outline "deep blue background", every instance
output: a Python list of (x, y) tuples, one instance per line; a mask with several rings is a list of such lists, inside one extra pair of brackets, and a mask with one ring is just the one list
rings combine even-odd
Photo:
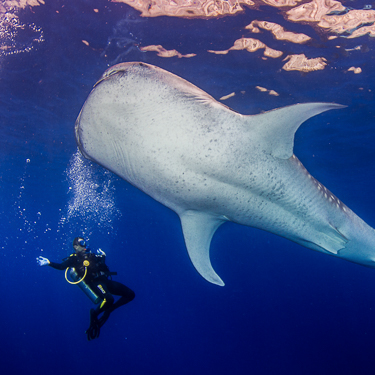
[[(209, 284), (196, 273), (187, 255), (177, 215), (102, 168), (79, 159), (73, 131), (75, 119), (93, 85), (107, 67), (119, 61), (142, 60), (169, 70), (199, 86), (217, 99), (233, 91), (238, 94), (225, 103), (241, 113), (250, 114), (299, 102), (314, 101), (332, 101), (347, 105), (346, 109), (325, 113), (306, 122), (296, 134), (295, 153), (313, 175), (371, 225), (375, 226), (374, 176), (375, 140), (373, 103), (374, 41), (367, 37), (354, 40), (327, 41), (308, 26), (287, 23), (272, 7), (262, 7), (257, 11), (247, 9), (242, 15), (214, 20), (191, 20), (162, 17), (151, 19), (140, 18), (130, 7), (101, 0), (54, 1), (19, 12), (21, 23), (37, 25), (43, 32), (44, 42), (34, 43), (36, 32), (20, 31), (14, 53), (29, 45), (31, 52), (0, 55), (0, 264), (2, 300), (0, 312), (2, 367), (6, 374), (111, 374), (373, 374), (375, 342), (375, 271), (309, 250), (271, 234), (233, 224), (226, 224), (214, 235), (211, 248), (212, 265), (227, 285), (223, 288)], [(97, 341), (87, 342), (84, 332), (88, 325), (90, 302), (79, 289), (66, 283), (62, 272), (36, 266), (35, 258), (41, 254), (57, 262), (70, 253), (73, 237), (85, 234), (93, 250), (99, 247), (107, 252), (107, 264), (119, 274), (116, 278), (135, 290), (136, 300), (113, 313)], [(306, 74), (283, 71), (281, 59), (262, 61), (262, 52), (233, 51), (227, 55), (213, 55), (206, 51), (228, 49), (241, 35), (258, 37), (272, 48), (282, 48), (289, 53), (308, 53), (310, 57), (325, 56), (330, 63), (325, 70)], [(243, 28), (254, 19), (269, 19), (282, 24), (290, 30), (307, 33), (316, 39), (315, 46), (276, 42), (267, 33), (250, 35)], [(190, 59), (163, 59), (152, 52), (142, 53), (137, 47), (157, 43), (183, 53), (198, 53)], [(343, 53), (336, 45), (351, 48), (361, 43), (366, 45), (366, 52)], [(257, 85), (276, 90), (281, 96), (273, 97), (255, 90)], [(364, 73), (357, 75), (345, 72), (352, 65), (362, 67)]]

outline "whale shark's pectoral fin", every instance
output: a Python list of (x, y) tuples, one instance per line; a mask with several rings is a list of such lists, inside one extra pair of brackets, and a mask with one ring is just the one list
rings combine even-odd
[(268, 112), (253, 116), (249, 116), (249, 120), (257, 134), (262, 148), (268, 153), (278, 158), (287, 159), (293, 155), (294, 139), (295, 133), (301, 124), (308, 119), (316, 115), (331, 109), (335, 109), (344, 108), (345, 106), (333, 103), (305, 103), (285, 107), (278, 109), (272, 110)]
[(213, 269), (210, 261), (209, 252), (211, 240), (216, 230), (225, 220), (203, 212), (190, 210), (182, 213), (180, 217), (185, 241), (189, 256), (194, 266), (203, 278), (212, 283), (222, 286), (224, 286), (224, 282), (222, 280)]

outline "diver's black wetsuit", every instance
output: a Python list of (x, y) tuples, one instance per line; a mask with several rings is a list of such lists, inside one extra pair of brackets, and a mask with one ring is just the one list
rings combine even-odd
[[(105, 255), (96, 255), (89, 252), (82, 254), (78, 254), (74, 253), (61, 263), (50, 262), (49, 265), (53, 268), (60, 270), (64, 270), (73, 266), (81, 279), (85, 274), (85, 261), (89, 263), (87, 267), (87, 273), (84, 279), (85, 281), (96, 294), (103, 299), (103, 303), (97, 308), (94, 314), (96, 319), (99, 314), (103, 312), (104, 313), (99, 322), (100, 328), (108, 318), (111, 312), (134, 299), (135, 294), (131, 289), (120, 283), (109, 279), (108, 278), (111, 274), (105, 262)], [(121, 296), (114, 304), (114, 295)]]

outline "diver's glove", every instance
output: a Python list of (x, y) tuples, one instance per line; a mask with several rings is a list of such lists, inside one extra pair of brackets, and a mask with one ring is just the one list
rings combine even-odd
[(40, 265), (38, 266), (43, 266), (51, 264), (50, 263), (50, 262), (47, 258), (40, 256), (36, 258), (37, 262)]
[(100, 249), (98, 249), (97, 252), (100, 256), (106, 256), (106, 253)]

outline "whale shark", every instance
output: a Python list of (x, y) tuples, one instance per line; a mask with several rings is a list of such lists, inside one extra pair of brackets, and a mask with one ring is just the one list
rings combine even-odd
[(108, 68), (91, 91), (80, 112), (75, 125), (75, 135), (78, 147), (83, 156), (111, 171), (167, 207), (176, 212), (180, 219), (187, 250), (192, 263), (201, 276), (211, 283), (223, 286), (224, 282), (214, 270), (209, 257), (211, 240), (216, 230), (227, 221), (261, 229), (286, 238), (305, 247), (369, 267), (375, 267), (375, 231), (308, 172), (293, 152), (295, 133), (304, 121), (325, 111), (345, 107), (335, 103), (301, 103), (254, 115), (243, 115), (218, 102), (206, 92), (180, 77), (158, 67), (141, 62), (126, 62)]

